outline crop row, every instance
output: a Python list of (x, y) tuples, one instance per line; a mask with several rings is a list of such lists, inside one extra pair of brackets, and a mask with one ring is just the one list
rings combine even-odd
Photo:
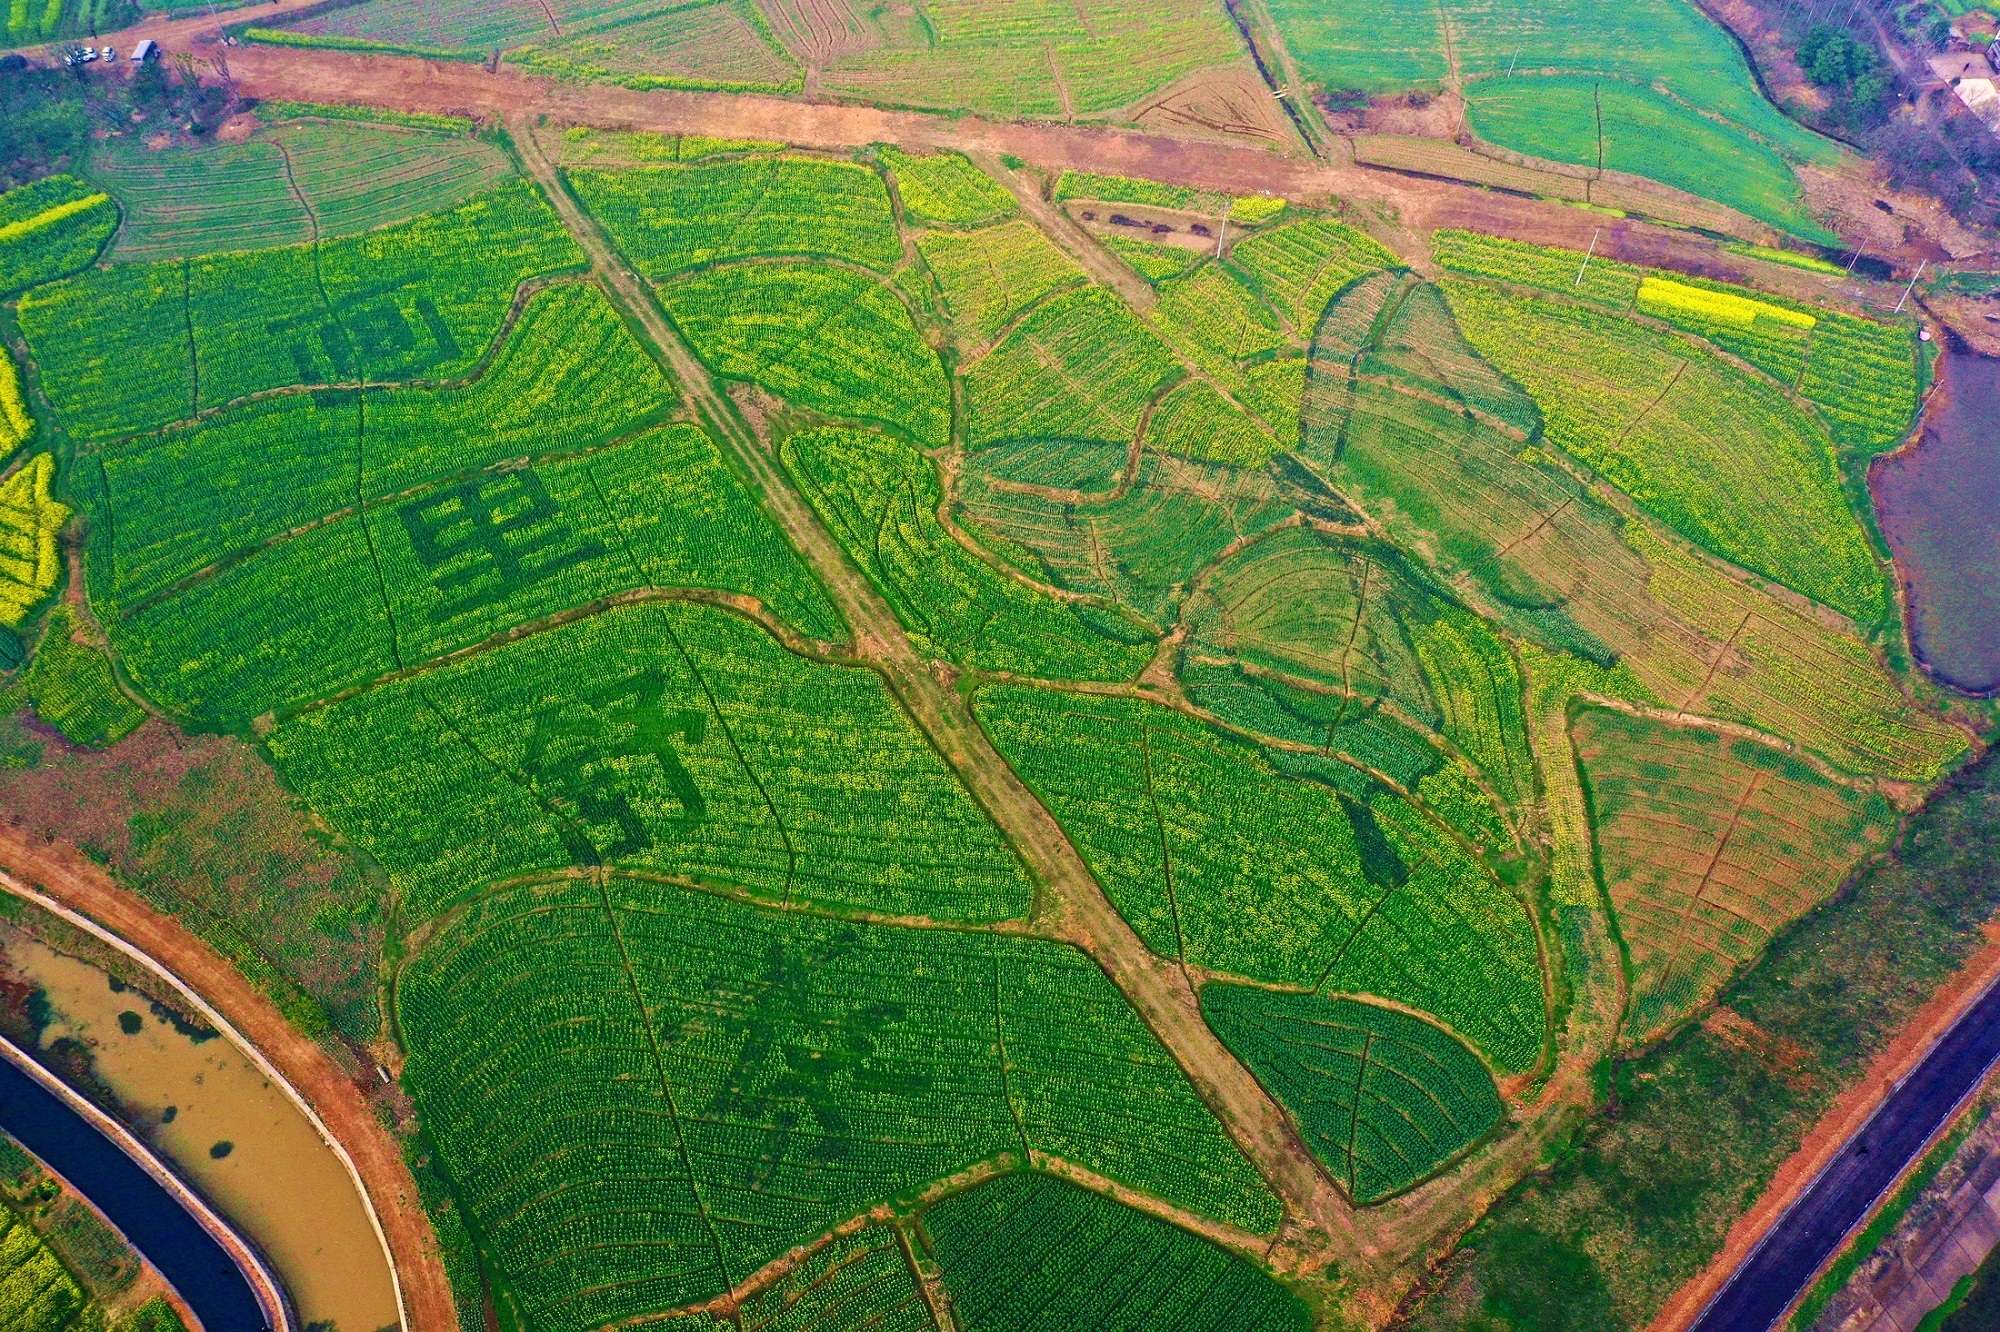
[(1236, 363), (1292, 347), (1293, 343), (1281, 327), (1277, 315), (1227, 268), (1205, 263), (1187, 275), (1161, 284), (1159, 301), (1153, 312), (1155, 320), (1176, 342), (1189, 348), (1205, 363), (1210, 358), (1220, 358), (1233, 369)]
[(1491, 1075), (1464, 1043), (1431, 1024), (1398, 1011), (1348, 1000), (1211, 983), (1201, 991), (1202, 1011), (1219, 1036), (1286, 1108), (1310, 1149), (1356, 1202), (1367, 1203), (1414, 1184), (1497, 1126), (1503, 1108)]
[(1017, 219), (971, 233), (928, 231), (917, 240), (918, 251), (938, 284), (947, 311), (962, 348), (980, 347), (993, 338), (1014, 316), (1047, 293), (1083, 282), (1084, 272), (1031, 222)]
[(1046, 302), (1027, 316), (971, 372), (966, 383), (972, 445), (978, 447), (1018, 438), (1055, 437), (1126, 443), (1135, 437), (1143, 409), (1165, 386), (1182, 375), (1182, 368), (1156, 335), (1112, 292), (1093, 286)]
[(1814, 332), (1808, 357), (1799, 381), (1799, 392), (1817, 405), (1828, 420), (1835, 439), (1844, 447), (1874, 453), (1901, 441), (1915, 418), (1918, 404), (1914, 340), (1909, 329), (1836, 313), (1823, 315)]
[(92, 554), (116, 569), (106, 586), (119, 602), (130, 605), (223, 558), (357, 503), (392, 496), (419, 484), (523, 456), (547, 455), (598, 446), (634, 432), (666, 413), (674, 386), (637, 345), (597, 288), (563, 284), (537, 294), (482, 377), (462, 388), (283, 395), (253, 403), (160, 434), (108, 447), (103, 462), (115, 530)]
[(1089, 1328), (1133, 1332), (1304, 1332), (1312, 1323), (1304, 1304), (1257, 1268), (1206, 1240), (1065, 1181), (1035, 1172), (1016, 1172), (934, 1204), (923, 1215), (923, 1232), (939, 1265), (958, 1325), (979, 1332), (1022, 1332), (1050, 1328)]
[(1549, 440), (1598, 470), (1651, 514), (1699, 545), (1868, 624), (1880, 617), (1887, 592), (1865, 535), (1846, 500), (1831, 440), (1779, 390), (1674, 337), (1580, 307), (1506, 296), (1487, 286), (1453, 282), (1444, 286), (1464, 334), (1485, 357), (1533, 395), (1542, 413)]
[(844, 1332), (848, 1329), (865, 1329), (869, 1332), (935, 1332), (930, 1313), (908, 1262), (893, 1232), (872, 1227), (855, 1236), (835, 1241), (773, 1283), (744, 1300), (734, 1322), (741, 1332)]
[(56, 539), (57, 533), (70, 516), (70, 510), (51, 496), (50, 487), (56, 470), (54, 455), (43, 453), (34, 457), (0, 483), (0, 629), (21, 625), (28, 613), (53, 589), (63, 570)]
[(997, 921), (1026, 910), (1028, 885), (990, 825), (871, 672), (811, 664), (784, 651), (762, 630), (722, 610), (672, 604), (610, 611), (281, 722), (270, 743), (283, 773), (384, 864), (418, 915), (432, 914), (478, 884), (527, 872), (606, 864), (742, 887), (773, 901), (816, 902), (950, 919)]
[(775, 527), (725, 466), (713, 442), (700, 428), (683, 424), (652, 432), (615, 449), (529, 467), (508, 467), (426, 489), (397, 503), (327, 523), (240, 560), (121, 621), (114, 631), (134, 675), (174, 710), (232, 728), (268, 711), (291, 711), (388, 673), (476, 645), (503, 631), (625, 592), (652, 587), (703, 587), (760, 596), (774, 612), (818, 637), (837, 637), (838, 618)]
[(1275, 772), (1249, 749), (1176, 712), (1126, 700), (1082, 699), (1011, 688), (987, 688), (976, 696), (978, 717), (1002, 753), (1057, 816), (1122, 913), (1155, 953), (1217, 971), (1288, 985), (1381, 995), (1439, 1015), (1509, 1068), (1527, 1067), (1541, 1046), (1541, 983), (1534, 933), (1526, 911), (1423, 816), (1382, 789), (1367, 802)]
[(680, 277), (660, 290), (666, 310), (697, 353), (719, 376), (758, 383), (800, 407), (895, 428), (926, 447), (942, 447), (951, 436), (951, 391), (937, 353), (925, 342), (896, 291), (874, 278), (840, 268), (794, 263), (744, 263)]
[(1192, 379), (1162, 398), (1149, 420), (1145, 443), (1161, 452), (1200, 461), (1246, 468), (1259, 466), (1280, 449), (1277, 440), (1205, 382)]
[(1277, 771), (1314, 780), (1357, 800), (1373, 800), (1383, 793), (1376, 772), (1412, 791), (1444, 769), (1445, 757), (1432, 737), (1383, 710), (1380, 698), (1359, 703), (1327, 688), (1308, 688), (1267, 673), (1246, 671), (1241, 663), (1203, 653), (1186, 655), (1177, 675), (1190, 700), (1228, 725), (1257, 737), (1290, 744), (1291, 748), (1267, 747), (1263, 756)]
[(1085, 114), (1122, 108), (1196, 70), (1241, 60), (1240, 40), (1220, 4), (1212, 1), (1169, 7), (1134, 7), (1111, 0), (1080, 0), (1072, 6), (1052, 7), (1039, 0), (935, 0), (925, 6), (925, 34), (883, 49), (853, 51), (831, 61), (821, 77), (829, 94), (880, 104), (963, 109), (1004, 119)]
[(1667, 285), (1753, 306), (1754, 316), (1747, 325), (1690, 309), (1688, 302), (1649, 301), (1643, 309), (1746, 359), (1811, 401), (1826, 419), (1835, 440), (1845, 448), (1874, 452), (1901, 439), (1914, 419), (1917, 403), (1916, 341), (1912, 327), (1799, 305), (1785, 298), (1739, 286), (1681, 274), (1664, 279), (1635, 266), (1561, 250), (1460, 231), (1442, 230), (1433, 235), (1434, 254), (1440, 265), (1450, 270), (1546, 288), (1627, 311), (1638, 305), (1644, 283), (1657, 293)]
[(1520, 671), (1506, 645), (1484, 620), (1463, 611), (1442, 615), (1414, 630), (1414, 646), (1442, 715), (1442, 732), (1516, 805), (1533, 798), (1535, 777), (1522, 710), (1523, 683)]
[(1591, 795), (1600, 865), (1635, 970), (1628, 1035), (1642, 1041), (1684, 1018), (1716, 993), (1782, 929), (1837, 888), (1854, 862), (1888, 838), (1895, 816), (1881, 796), (1832, 784), (1801, 763), (1761, 746), (1592, 709), (1572, 723), (1577, 750)]
[(1299, 338), (1309, 335), (1329, 301), (1347, 284), (1365, 272), (1401, 266), (1398, 257), (1360, 231), (1329, 218), (1315, 216), (1268, 230), (1237, 243), (1231, 250), (1231, 264), (1248, 275), (1254, 288), (1283, 315)]
[(1358, 714), (1373, 699), (1390, 698), (1410, 714), (1435, 723), (1439, 716), (1412, 643), (1413, 631), (1441, 613), (1448, 603), (1413, 577), (1401, 558), (1385, 546), (1340, 542), (1304, 528), (1293, 528), (1246, 547), (1206, 574), (1182, 612), (1194, 650), (1215, 653), (1319, 683), (1331, 691), (1330, 712)]
[(68, 175), (55, 175), (0, 195), (0, 296), (8, 296), (74, 273), (94, 262), (119, 223), (119, 213), (109, 196)]
[(791, 155), (759, 155), (735, 161), (612, 172), (577, 168), (566, 173), (572, 188), (611, 235), (623, 254), (656, 282), (691, 268), (745, 258), (821, 255), (888, 272), (902, 256), (886, 186), (877, 172), (854, 163)]
[(83, 439), (102, 440), (153, 429), (257, 391), (300, 384), (446, 378), (468, 372), (492, 343), (523, 281), (580, 264), (582, 254), (529, 184), (516, 181), (441, 214), (344, 240), (193, 261), (123, 265), (82, 275), (32, 292), (20, 302), (20, 323), (67, 429)]
[(538, 1327), (583, 1328), (711, 1296), (795, 1245), (864, 1210), (979, 1161), (1031, 1146), (1208, 1215), (1261, 1231), (1278, 1221), (1278, 1207), (1175, 1066), (1093, 962), (1060, 945), (971, 933), (853, 925), (755, 908), (702, 894), (614, 880), (603, 888), (577, 881), (497, 892), (474, 903), (416, 957), (399, 988), (399, 1014), (412, 1048), (407, 1075), (427, 1124), (493, 1254)]
[[(965, 519), (998, 549), (1012, 551), (1038, 575), (1072, 591), (1112, 597), (1157, 623), (1199, 571), (1234, 540), (1264, 530), (1293, 512), (1268, 470), (1212, 465), (1146, 450), (1142, 455), (1132, 485), (1121, 494), (1109, 495), (1125, 468), (1129, 452), (1124, 446), (1035, 439), (995, 446), (969, 457), (959, 496)], [(1008, 482), (1078, 489), (1105, 497), (1098, 502), (1078, 503), (1002, 488)]]
[(919, 156), (886, 145), (878, 151), (894, 178), (906, 215), (919, 224), (964, 228), (979, 227), (1017, 211), (1019, 205), (1005, 188), (961, 154), (942, 150)]
[(783, 462), (822, 519), (891, 605), (918, 643), (930, 653), (959, 664), (1041, 677), (1077, 679), (1131, 679), (1152, 655), (1152, 641), (1107, 613), (1088, 618), (1081, 611), (1009, 579), (952, 539), (936, 517), (942, 493), (934, 463), (915, 448), (872, 432), (828, 429), (790, 436), (782, 446)]
[(499, 148), (461, 133), (446, 134), (374, 124), (299, 122), (263, 129), (249, 141), (155, 150), (115, 140), (92, 159), (90, 176), (116, 194), (127, 215), (113, 254), (120, 262), (179, 258), (353, 235), (454, 207), (501, 184), (512, 172)]

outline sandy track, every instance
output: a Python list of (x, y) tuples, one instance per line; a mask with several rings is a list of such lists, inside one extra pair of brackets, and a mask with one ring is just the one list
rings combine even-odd
[(1781, 1165), (1752, 1208), (1731, 1227), (1722, 1249), (1700, 1275), (1683, 1287), (1656, 1316), (1646, 1332), (1684, 1332), (1791, 1205), (1878, 1108), (1896, 1082), (1911, 1072), (1939, 1037), (1946, 1032), (2000, 974), (2000, 924), (1990, 924), (1983, 929), (1988, 941), (1919, 1011), (1857, 1081), (1809, 1131), (1798, 1149)]
[(0, 822), (0, 865), (66, 906), (89, 917), (162, 964), (189, 985), (243, 1034), (308, 1102), (354, 1161), (388, 1241), (407, 1310), (409, 1332), (454, 1332), (458, 1317), (436, 1238), (396, 1139), (383, 1126), (360, 1089), (315, 1042), (294, 1029), (270, 1000), (254, 989), (234, 966), (178, 924), (116, 885), (104, 870), (64, 844), (44, 843)]

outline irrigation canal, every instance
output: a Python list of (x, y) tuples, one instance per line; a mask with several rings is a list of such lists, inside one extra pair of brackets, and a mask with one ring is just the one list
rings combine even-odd
[(2000, 1055), (2000, 983), (1989, 989), (1933, 1047), (1779, 1220), (1695, 1322), (1692, 1332), (1766, 1332), (1779, 1318), (1953, 1113), (1983, 1080)]
[(251, 1285), (231, 1254), (173, 1194), (79, 1112), (10, 1061), (0, 1058), (0, 1125), (89, 1199), (166, 1278), (199, 1317), (205, 1332), (267, 1332), (271, 1324)]

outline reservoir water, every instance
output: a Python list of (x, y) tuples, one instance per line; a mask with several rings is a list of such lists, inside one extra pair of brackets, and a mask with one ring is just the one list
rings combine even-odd
[(260, 1332), (269, 1327), (252, 1289), (225, 1249), (184, 1209), (171, 1193), (65, 1102), (10, 1062), (0, 1061), (0, 1125), (90, 1199), (170, 1282), (201, 1321), (205, 1332)]
[(331, 1321), (338, 1332), (375, 1332), (400, 1321), (386, 1257), (353, 1180), (298, 1107), (225, 1037), (194, 1038), (136, 989), (115, 989), (108, 973), (12, 928), (0, 929), (0, 945), (13, 972), (45, 989), (54, 1015), (44, 1042), (70, 1035), (91, 1045), (96, 1073), (129, 1111), (136, 1113), (144, 1136), (237, 1230), (257, 1245), (285, 1285), (302, 1324)]
[(1932, 404), (1917, 444), (1876, 461), (1869, 478), (1880, 525), (1890, 545), (1905, 592), (1911, 640), (1917, 659), (1934, 678), (1966, 693), (2000, 693), (2000, 360), (1955, 347), (1941, 357), (1941, 400)]

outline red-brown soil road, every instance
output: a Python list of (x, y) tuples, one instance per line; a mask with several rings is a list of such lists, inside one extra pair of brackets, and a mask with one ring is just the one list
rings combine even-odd
[[(1143, 131), (1045, 122), (1017, 123), (741, 94), (635, 90), (554, 80), (504, 66), (493, 73), (476, 64), (261, 45), (225, 49), (210, 44), (195, 49), (221, 59), (239, 92), (248, 96), (504, 119), (544, 116), (555, 122), (658, 132), (776, 140), (807, 147), (846, 149), (882, 142), (1015, 157), (1038, 167), (1129, 174), (1233, 193), (1267, 192), (1298, 200), (1332, 195), (1362, 205), (1355, 219), (1420, 265), (1428, 254), (1422, 235), (1437, 228), (1459, 226), (1581, 250), (1595, 243), (1596, 254), (1666, 266), (1724, 279), (1748, 280), (1810, 300), (1829, 294), (1822, 277), (1733, 255), (1693, 233), (1448, 181), (1234, 145), (1193, 142)], [(1869, 289), (1893, 304), (1900, 286)]]

